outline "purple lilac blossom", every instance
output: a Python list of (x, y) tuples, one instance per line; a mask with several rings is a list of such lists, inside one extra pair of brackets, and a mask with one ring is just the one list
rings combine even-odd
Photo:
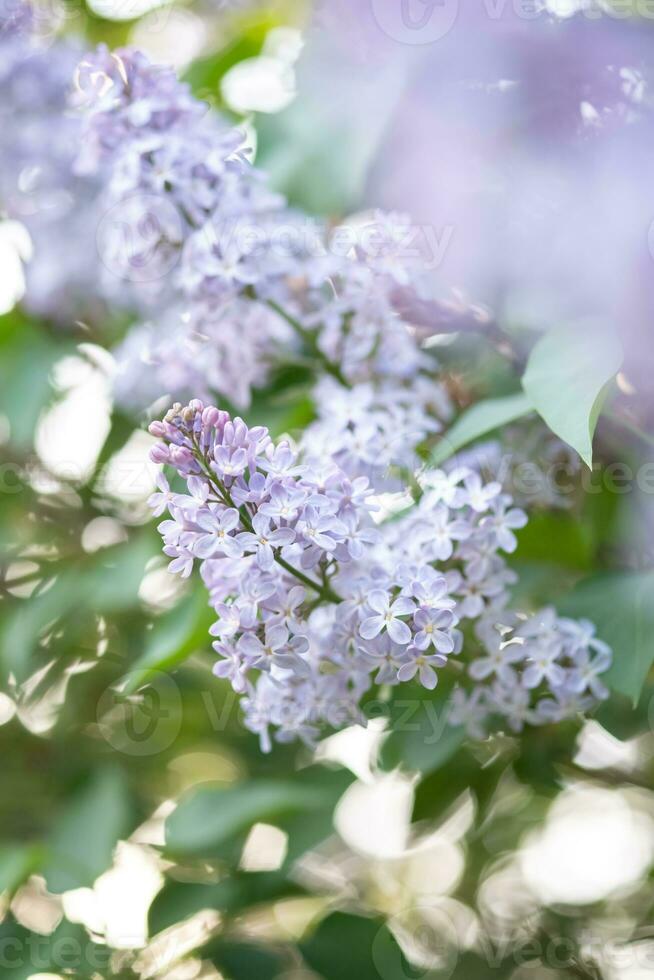
[[(411, 268), (398, 245), (398, 228), (404, 236), (408, 219), (393, 215), (348, 221), (330, 231), (287, 208), (284, 199), (268, 190), (261, 174), (250, 164), (241, 132), (225, 126), (177, 80), (172, 70), (153, 65), (138, 51), (100, 49), (81, 63), (77, 80), (84, 101), (85, 135), (77, 162), (78, 173), (108, 173), (102, 204), (108, 216), (100, 243), (108, 278), (125, 280), (136, 304), (152, 310), (151, 320), (167, 305), (163, 331), (144, 323), (116, 352), (126, 384), (118, 383), (119, 399), (127, 391), (143, 405), (151, 395), (130, 382), (144, 356), (150, 365), (152, 381), (175, 396), (214, 391), (246, 405), (248, 389), (264, 379), (270, 357), (281, 341), (294, 348), (287, 331), (280, 339), (279, 317), (259, 315), (258, 341), (233, 326), (231, 311), (240, 300), (264, 303), (282, 311), (305, 337), (312, 336), (319, 355), (334, 365), (347, 383), (391, 380), (408, 385), (416, 380), (416, 371), (433, 369), (433, 360), (422, 351), (418, 339), (396, 313), (391, 296), (393, 286), (411, 279)], [(253, 365), (249, 371), (233, 370), (225, 351), (236, 350)], [(421, 434), (436, 427), (433, 419), (418, 416), (405, 422)], [(179, 364), (170, 372), (169, 337), (175, 343), (179, 333)], [(445, 402), (444, 392), (435, 387), (430, 403)], [(233, 378), (239, 378), (242, 391), (234, 398)], [(217, 359), (226, 366), (219, 373), (210, 369)], [(364, 244), (375, 239), (374, 255)], [(202, 357), (203, 341), (209, 357)]]
[(219, 392), (241, 409), (249, 404), (252, 390), (265, 384), (270, 366), (278, 360), (280, 351), (293, 347), (293, 334), (287, 323), (278, 314), (261, 303), (240, 297), (221, 304), (215, 311), (209, 306), (195, 306), (192, 318), (183, 306), (172, 308), (133, 328), (114, 351), (115, 367), (113, 386), (117, 401), (126, 408), (137, 411), (167, 395), (172, 398), (198, 396), (210, 398), (212, 393)]
[(250, 428), (240, 419), (196, 399), (183, 408), (179, 403), (149, 429), (160, 440), (152, 452), (153, 461), (170, 466), (186, 480), (187, 492), (172, 493), (163, 477), (149, 504), (157, 515), (170, 514), (159, 526), (171, 571), (188, 577), (197, 563), (218, 618), (211, 632), (219, 659), (214, 671), (239, 693), (247, 727), (258, 734), (263, 748), (299, 737), (312, 746), (324, 730), (364, 721), (360, 700), (375, 682), (393, 686), (413, 680), (431, 691), (453, 656), (467, 661), (471, 687), (455, 696), (452, 719), (483, 733), (498, 715), (513, 730), (575, 712), (606, 695), (599, 676), (610, 666), (611, 652), (595, 635), (592, 623), (558, 618), (552, 609), (528, 618), (509, 610), (509, 587), (514, 579), (502, 555), (514, 549), (514, 532), (527, 518), (493, 482), (486, 483), (470, 468), (418, 476), (421, 494), (415, 504), (393, 521), (376, 521), (375, 489), (363, 475), (353, 478), (323, 449), (314, 457), (306, 444), (301, 452), (285, 440), (275, 445), (265, 427)]
[(500, 620), (511, 624), (503, 627), (487, 614), (476, 624), (476, 633), (485, 653), (469, 665), (469, 675), (480, 684), (473, 690), (474, 700), (463, 691), (457, 695), (457, 703), (450, 720), (471, 725), (476, 734), (488, 729), (493, 716), (505, 716), (512, 730), (519, 731), (525, 723), (537, 724), (558, 721), (585, 711), (608, 696), (608, 690), (599, 678), (610, 667), (612, 659), (610, 648), (595, 636), (594, 626), (584, 619), (578, 622), (557, 616), (555, 609), (547, 608), (529, 617), (504, 614)]
[[(76, 166), (85, 173), (104, 168), (109, 175), (103, 199), (109, 216), (101, 250), (110, 276), (125, 278), (135, 299), (150, 315), (118, 348), (117, 397), (131, 407), (142, 407), (165, 391), (178, 398), (217, 392), (240, 406), (247, 406), (251, 388), (264, 384), (274, 360), (309, 341), (343, 386), (342, 400), (348, 399), (347, 387), (362, 385), (361, 396), (379, 410), (369, 414), (366, 428), (354, 434), (351, 426), (339, 436), (354, 459), (353, 472), (365, 471), (365, 458), (375, 459), (376, 477), (392, 466), (413, 466), (416, 446), (437, 429), (450, 410), (444, 386), (433, 382), (436, 359), (422, 349), (422, 335), (397, 313), (392, 292), (413, 282), (422, 270), (420, 251), (406, 245), (415, 230), (406, 216), (376, 212), (352, 217), (331, 229), (287, 208), (283, 198), (267, 190), (262, 174), (250, 164), (240, 131), (226, 127), (169, 70), (152, 64), (138, 51), (100, 49), (81, 64), (77, 79), (85, 102), (86, 138)], [(329, 425), (313, 435), (331, 440), (334, 433)], [(245, 315), (246, 304), (256, 305), (257, 315)], [(320, 406), (323, 397), (318, 387), (314, 401)], [(242, 330), (234, 311), (247, 322)]]

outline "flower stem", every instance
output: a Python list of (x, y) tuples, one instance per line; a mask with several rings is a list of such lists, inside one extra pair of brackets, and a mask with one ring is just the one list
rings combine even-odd
[[(196, 443), (196, 450), (195, 457), (214, 491), (225, 505), (234, 508), (239, 512), (243, 525), (248, 531), (253, 532), (253, 526), (249, 516), (243, 509), (237, 507), (226, 487), (219, 480), (218, 482)], [(317, 593), (322, 601), (328, 603), (338, 603), (342, 600), (331, 588), (327, 583), (321, 584), (315, 581), (281, 557), (278, 550), (273, 548), (273, 554), (276, 562), (299, 581)]]
[(339, 603), (342, 599), (328, 586), (322, 587), (308, 576), (293, 566), (277, 554), (275, 557), (276, 561), (291, 574), (295, 576), (297, 579), (316, 591), (323, 601), (330, 603)]
[(280, 316), (289, 324), (302, 340), (308, 348), (313, 356), (318, 359), (326, 371), (339, 381), (344, 387), (349, 387), (348, 383), (337, 364), (331, 361), (317, 345), (314, 335), (309, 331), (295, 318), (286, 311), (282, 306), (272, 299), (266, 299), (265, 302), (268, 307)]

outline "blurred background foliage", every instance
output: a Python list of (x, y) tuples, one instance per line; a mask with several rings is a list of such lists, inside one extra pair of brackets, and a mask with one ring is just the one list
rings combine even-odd
[[(102, 347), (92, 321), (65, 333), (16, 309), (0, 319), (0, 543), (0, 759), (0, 976), (12, 980), (40, 976), (253, 980), (365, 980), (596, 977), (637, 980), (654, 974), (652, 925), (654, 850), (654, 687), (646, 681), (654, 651), (654, 580), (646, 569), (653, 545), (641, 534), (644, 495), (611, 493), (597, 476), (610, 460), (638, 466), (643, 446), (605, 419), (600, 428), (595, 469), (569, 511), (535, 513), (512, 560), (528, 599), (539, 603), (563, 600), (569, 611), (598, 620), (601, 634), (635, 662), (593, 720), (473, 743), (443, 725), (446, 684), (431, 693), (402, 686), (392, 700), (369, 702), (370, 727), (342, 733), (323, 742), (316, 758), (298, 746), (277, 746), (268, 757), (241, 725), (234, 694), (210, 674), (209, 613), (202, 585), (167, 576), (158, 536), (144, 504), (154, 480), (141, 423), (111, 409)], [(336, 217), (363, 202), (366, 179), (386, 119), (368, 114), (365, 91), (357, 92), (355, 111), (318, 117), (313, 98), (295, 98), (295, 65), (310, 10), (301, 2), (220, 4), (214, 0), (171, 6), (97, 0), (92, 7), (66, 3), (65, 29), (108, 44), (141, 43), (161, 60), (174, 60), (197, 94), (246, 124), (258, 141), (257, 161), (296, 204)], [(442, 358), (467, 403), (472, 397), (504, 395), (514, 384), (504, 362), (479, 338), (444, 351)], [(311, 417), (300, 369), (283, 373), (257, 397), (247, 418), (279, 433), (297, 430)], [(392, 110), (400, 81), (393, 71), (380, 77), (376, 98)], [(103, 343), (125, 329), (119, 319), (103, 326)], [(312, 51), (307, 45), (297, 73), (311, 71)], [(618, 566), (630, 572), (616, 581), (605, 575)]]

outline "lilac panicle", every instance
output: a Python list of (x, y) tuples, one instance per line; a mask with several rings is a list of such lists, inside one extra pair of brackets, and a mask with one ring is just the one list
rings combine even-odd
[[(476, 472), (464, 467), (449, 475), (437, 472), (423, 476), (420, 500), (397, 520), (374, 524), (378, 504), (366, 475), (351, 477), (321, 445), (314, 456), (308, 439), (301, 453), (287, 441), (273, 442), (266, 427), (253, 427), (215, 407), (194, 399), (186, 407), (177, 404), (149, 429), (159, 441), (152, 451), (153, 461), (173, 468), (186, 482), (186, 492), (174, 493), (162, 474), (150, 504), (157, 514), (170, 513), (159, 527), (172, 571), (188, 577), (197, 561), (218, 619), (211, 630), (218, 659), (214, 671), (240, 694), (247, 727), (259, 734), (263, 748), (270, 748), (271, 732), (278, 741), (299, 737), (312, 744), (324, 729), (362, 721), (360, 698), (376, 683), (395, 685), (411, 681), (433, 690), (443, 669), (452, 668), (469, 686), (453, 700), (453, 720), (481, 733), (498, 716), (516, 731), (526, 722), (540, 724), (584, 709), (606, 694), (599, 678), (610, 664), (610, 650), (594, 636), (592, 624), (559, 619), (550, 611), (527, 618), (509, 610), (509, 587), (516, 580), (502, 556), (515, 548), (515, 533), (527, 520), (498, 482), (484, 483)], [(468, 665), (452, 666), (463, 653)]]

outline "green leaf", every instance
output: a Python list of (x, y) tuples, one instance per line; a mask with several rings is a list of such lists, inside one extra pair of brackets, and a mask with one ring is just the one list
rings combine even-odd
[(298, 886), (287, 880), (284, 875), (276, 872), (237, 872), (230, 876), (221, 878), (219, 882), (186, 882), (167, 879), (161, 891), (157, 894), (150, 907), (148, 917), (150, 935), (154, 935), (177, 924), (204, 909), (214, 909), (231, 916), (257, 904), (269, 902), (298, 893)]
[(97, 560), (89, 572), (85, 587), (85, 591), (92, 608), (102, 612), (115, 612), (138, 606), (138, 590), (144, 575), (148, 561), (160, 553), (158, 542), (153, 533), (146, 532), (139, 534), (128, 542), (100, 552)]
[(597, 575), (582, 581), (558, 607), (563, 615), (589, 618), (596, 626), (598, 636), (612, 647), (614, 664), (603, 678), (612, 689), (625, 695), (636, 705), (644, 683), (654, 659), (654, 572), (616, 572)]
[(290, 782), (279, 782), (262, 780), (228, 787), (204, 787), (193, 791), (181, 801), (177, 808), (166, 821), (166, 845), (172, 852), (182, 854), (199, 854), (209, 852), (223, 844), (237, 833), (247, 830), (256, 822), (274, 820), (291, 813), (318, 809), (331, 803), (329, 790), (322, 787)]
[(518, 548), (512, 557), (512, 561), (518, 560), (565, 566), (587, 572), (592, 569), (593, 551), (593, 528), (585, 521), (567, 511), (544, 511), (531, 515), (528, 524), (517, 532)]
[(25, 680), (30, 671), (31, 658), (41, 634), (50, 625), (69, 613), (80, 601), (83, 591), (83, 581), (76, 569), (65, 569), (47, 591), (25, 603), (21, 603), (11, 611), (3, 625), (0, 642), (2, 673), (6, 676), (11, 672), (20, 681)]
[(479, 438), (530, 413), (533, 409), (526, 395), (521, 392), (512, 395), (484, 400), (477, 403), (463, 413), (441, 438), (432, 455), (431, 461), (433, 465), (440, 466), (460, 449)]
[(114, 455), (124, 448), (128, 441), (135, 431), (136, 427), (132, 418), (114, 409), (111, 419), (111, 426), (95, 464), (93, 478), (89, 481), (92, 483), (102, 472), (104, 468)]
[(39, 416), (53, 398), (54, 393), (51, 382), (51, 372), (57, 361), (71, 352), (72, 346), (61, 341), (55, 343), (43, 332), (19, 316), (12, 316), (3, 319), (0, 362), (0, 412), (8, 417), (10, 424), (10, 441), (16, 448), (23, 450), (30, 447)]
[(246, 904), (238, 905), (241, 892), (238, 882), (228, 877), (216, 883), (182, 882), (167, 880), (162, 890), (155, 897), (148, 911), (149, 934), (153, 936), (173, 926), (200, 911), (208, 908), (229, 912)]
[(644, 684), (637, 706), (633, 706), (632, 700), (614, 691), (609, 699), (603, 702), (593, 714), (593, 718), (607, 731), (619, 740), (626, 741), (651, 731), (654, 720), (654, 682), (649, 681)]
[(51, 586), (45, 591), (11, 610), (4, 623), (0, 635), (0, 665), (5, 676), (12, 672), (19, 681), (25, 679), (30, 671), (31, 659), (40, 638), (52, 625), (67, 619), (67, 624), (72, 630), (82, 622), (83, 612), (90, 610), (103, 613), (121, 612), (139, 606), (138, 590), (149, 560), (159, 553), (155, 535), (147, 531), (139, 534), (127, 543), (108, 548), (90, 558), (85, 557), (69, 568), (62, 562), (62, 569)]
[(169, 670), (180, 663), (196, 650), (209, 645), (209, 628), (216, 619), (216, 614), (208, 605), (205, 589), (197, 589), (167, 613), (158, 619), (148, 636), (143, 654), (134, 664), (128, 676), (127, 684), (121, 690), (126, 694), (132, 694), (146, 682), (153, 673)]
[[(414, 971), (407, 962), (398, 944), (383, 920), (335, 912), (323, 920), (315, 931), (300, 944), (302, 955), (312, 969), (322, 977), (343, 980), (399, 980), (421, 975), (419, 970)], [(429, 970), (427, 975), (422, 969), (422, 976), (437, 976)], [(437, 913), (434, 920), (439, 921)]]
[(243, 61), (257, 57), (261, 53), (266, 37), (271, 30), (280, 25), (279, 19), (271, 11), (264, 9), (255, 9), (233, 25), (233, 34), (227, 38), (228, 43), (216, 51), (212, 50), (211, 54), (193, 61), (184, 73), (184, 80), (189, 83), (195, 95), (213, 101), (220, 101), (220, 82), (229, 69)]
[(49, 857), (43, 870), (49, 890), (56, 893), (93, 884), (96, 878), (111, 865), (114, 849), (117, 843), (129, 830), (130, 809), (125, 778), (119, 769), (108, 767), (96, 772), (85, 786), (70, 801), (55, 823), (49, 843)]
[(620, 369), (623, 359), (623, 350), (616, 333), (608, 327), (594, 324), (570, 324), (552, 329), (541, 338), (532, 351), (522, 381), (523, 387), (531, 403), (553, 432), (577, 451), (588, 467), (592, 469), (592, 441), (596, 425), (610, 382)]
[(449, 699), (453, 685), (452, 678), (440, 676), (438, 686), (430, 698), (423, 689), (415, 693), (410, 689), (406, 692), (397, 693), (392, 706), (391, 733), (384, 742), (381, 754), (382, 769), (390, 770), (400, 767), (418, 771), (424, 775), (434, 772), (443, 765), (457, 752), (465, 737), (465, 728), (448, 724)]
[(116, 977), (109, 966), (113, 950), (105, 944), (94, 943), (82, 925), (72, 923), (64, 917), (54, 931), (47, 935), (31, 931), (19, 925), (10, 914), (0, 924), (0, 954), (2, 963), (1, 980), (28, 980), (36, 976), (73, 976), (78, 980), (88, 980), (92, 977)]
[(416, 786), (412, 818), (412, 822), (429, 821), (440, 821), (457, 799), (464, 793), (470, 792), (477, 806), (478, 816), (481, 822), (485, 810), (497, 789), (498, 784), (509, 763), (505, 753), (500, 751), (480, 765), (480, 758), (475, 754), (479, 747), (479, 743), (473, 743), (469, 746), (465, 743), (456, 755), (452, 756), (448, 761), (424, 776)]
[(220, 937), (214, 949), (210, 949), (205, 952), (215, 965), (219, 967), (221, 973), (233, 980), (280, 980), (284, 974), (285, 959), (283, 953), (283, 948), (276, 947), (270, 948), (257, 943), (233, 942)]
[(0, 848), (0, 893), (7, 892), (10, 896), (22, 884), (37, 867), (42, 855), (42, 848), (38, 845), (3, 844)]

